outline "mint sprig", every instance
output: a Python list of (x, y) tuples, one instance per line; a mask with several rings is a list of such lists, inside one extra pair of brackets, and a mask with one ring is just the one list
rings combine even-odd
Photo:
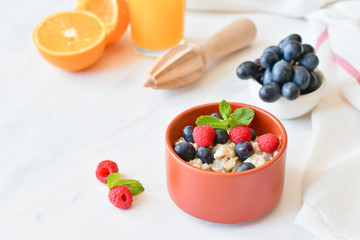
[(227, 101), (223, 100), (222, 100), (219, 105), (219, 109), (220, 113), (225, 121), (229, 119), (231, 116), (231, 112), (232, 110), (230, 105)]
[(199, 126), (203, 125), (207, 125), (212, 127), (215, 128), (223, 129), (227, 131), (228, 129), (228, 123), (225, 121), (216, 117), (208, 115), (206, 115), (198, 117), (195, 123)]
[(226, 131), (240, 125), (249, 125), (253, 119), (255, 114), (253, 109), (247, 108), (238, 108), (232, 113), (231, 114), (232, 110), (230, 105), (227, 101), (223, 100), (222, 100), (219, 105), (219, 110), (221, 115), (223, 119), (220, 119), (216, 117), (210, 115), (206, 115), (198, 117), (195, 123), (199, 126), (203, 125), (212, 126), (210, 127), (226, 130)]
[(140, 182), (136, 180), (130, 179), (120, 179), (121, 175), (120, 173), (112, 173), (108, 175), (107, 184), (107, 185), (109, 188), (110, 189), (116, 186), (124, 185), (124, 186), (128, 187), (131, 192), (133, 196), (137, 195), (144, 191), (144, 188)]

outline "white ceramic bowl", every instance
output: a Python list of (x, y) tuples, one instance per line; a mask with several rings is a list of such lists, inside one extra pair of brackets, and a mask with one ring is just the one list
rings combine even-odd
[(252, 94), (256, 100), (256, 105), (261, 108), (265, 109), (280, 119), (291, 119), (299, 117), (311, 111), (314, 107), (319, 101), (324, 91), (325, 85), (325, 78), (321, 71), (316, 70), (316, 74), (321, 84), (319, 88), (313, 92), (307, 94), (301, 95), (295, 100), (291, 101), (281, 97), (278, 101), (270, 103), (265, 102), (260, 99), (259, 95), (259, 91), (262, 85), (254, 79), (250, 79), (249, 81)]

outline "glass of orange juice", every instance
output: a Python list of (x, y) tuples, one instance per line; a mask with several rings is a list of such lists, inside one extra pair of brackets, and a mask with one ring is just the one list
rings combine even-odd
[(132, 40), (134, 49), (144, 55), (152, 57), (155, 57), (159, 55), (164, 51), (182, 42), (184, 37), (184, 20), (185, 16), (186, 0), (129, 0), (130, 19)]

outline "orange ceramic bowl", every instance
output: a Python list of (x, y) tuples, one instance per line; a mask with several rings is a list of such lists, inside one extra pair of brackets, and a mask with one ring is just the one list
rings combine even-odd
[(209, 115), (215, 112), (219, 112), (218, 107), (220, 103), (211, 103), (193, 107), (181, 113), (172, 120), (167, 129), (165, 139), (166, 169), (167, 186), (170, 197), (178, 207), (187, 213), (197, 218), (212, 222), (225, 223), (238, 223), (256, 218), (270, 211), (277, 203), (281, 197), (283, 191), (287, 143), (287, 134), (281, 122), (270, 113), (257, 107), (245, 104), (232, 102), (234, 103), (230, 103), (232, 110), (242, 107), (247, 107), (255, 110), (255, 116), (251, 126), (255, 131), (259, 135), (266, 133), (273, 133), (279, 137), (281, 146), (277, 155), (265, 164), (253, 169), (241, 172), (233, 172), (227, 173), (204, 170), (191, 165), (180, 158), (174, 151), (174, 144), (176, 140), (182, 136), (182, 130), (185, 126), (190, 125), (195, 126), (195, 122), (196, 118), (202, 115)]

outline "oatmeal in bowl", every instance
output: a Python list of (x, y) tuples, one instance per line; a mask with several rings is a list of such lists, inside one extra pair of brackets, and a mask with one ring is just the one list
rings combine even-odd
[(198, 117), (195, 122), (198, 126), (195, 127), (191, 125), (185, 126), (182, 132), (182, 136), (175, 143), (174, 150), (183, 160), (196, 167), (206, 170), (218, 172), (238, 172), (248, 170), (263, 165), (274, 157), (278, 152), (280, 145), (279, 137), (271, 133), (267, 133), (257, 137), (255, 130), (250, 126), (254, 117), (254, 110), (244, 107), (235, 109), (232, 114), (231, 106), (224, 99), (219, 105), (219, 109), (220, 113), (211, 113), (213, 114)]
[[(177, 115), (170, 123), (166, 131), (165, 142), (166, 178), (168, 192), (171, 198), (178, 207), (192, 216), (208, 221), (222, 223), (234, 223), (246, 221), (263, 215), (274, 207), (281, 197), (284, 184), (285, 166), (287, 143), (287, 135), (285, 129), (279, 120), (267, 111), (247, 104), (230, 102), (224, 119), (219, 108), (220, 103), (209, 103), (193, 107)], [(229, 121), (229, 116), (234, 115), (240, 115)], [(217, 115), (219, 120), (214, 119), (211, 115)]]

